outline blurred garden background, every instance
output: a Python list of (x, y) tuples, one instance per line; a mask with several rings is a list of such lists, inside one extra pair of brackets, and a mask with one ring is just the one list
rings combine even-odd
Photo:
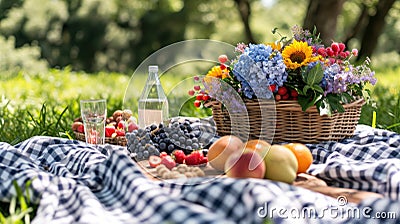
[[(312, 29), (315, 25), (325, 41), (330, 44), (333, 40), (348, 44), (348, 48), (359, 48), (359, 59), (370, 57), (378, 79), (377, 85), (370, 88), (372, 92), (372, 102), (364, 106), (360, 123), (371, 125), (374, 110), (377, 116), (376, 123), (377, 127), (400, 132), (400, 84), (399, 79), (400, 65), (400, 0), (195, 0), (4, 0), (0, 0), (0, 141), (15, 144), (35, 135), (74, 137), (71, 128), (72, 121), (80, 116), (78, 100), (90, 97), (100, 97), (108, 99), (108, 112), (122, 108), (125, 91), (132, 74), (144, 59), (161, 48), (180, 41), (195, 39), (208, 39), (221, 41), (234, 45), (239, 42), (270, 42), (277, 39), (271, 32), (276, 27), (282, 35), (290, 35), (290, 28), (295, 24)], [(204, 116), (203, 112), (193, 107), (188, 102), (186, 109), (182, 109), (181, 114), (187, 116)], [(186, 74), (179, 74), (160, 79), (167, 90), (172, 87), (167, 83), (179, 81)], [(204, 75), (205, 70), (193, 70), (178, 69), (169, 72)], [(186, 91), (174, 95), (170, 100), (188, 97)], [(144, 80), (146, 74), (142, 74)]]

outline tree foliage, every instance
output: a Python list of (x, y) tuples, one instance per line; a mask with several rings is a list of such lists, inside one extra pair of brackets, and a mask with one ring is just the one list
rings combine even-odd
[[(164, 46), (183, 40), (197, 38), (210, 38), (228, 42), (233, 44), (239, 41), (250, 42), (266, 41), (271, 29), (267, 28), (272, 22), (274, 27), (289, 29), (295, 17), (298, 25), (303, 20), (297, 16), (303, 16), (305, 26), (309, 28), (317, 27), (325, 41), (329, 42), (338, 38), (345, 42), (362, 44), (360, 54), (369, 56), (377, 49), (381, 51), (399, 49), (399, 1), (388, 0), (275, 0), (272, 8), (263, 7), (260, 0), (222, 0), (218, 1), (206, 0), (154, 0), (150, 1), (132, 0), (0, 0), (0, 34), (8, 44), (13, 43), (17, 49), (23, 48), (32, 51), (40, 50), (39, 58), (31, 54), (27, 60), (32, 60), (28, 64), (33, 64), (37, 61), (43, 62), (40, 58), (45, 59), (51, 68), (61, 68), (69, 66), (74, 70), (83, 70), (87, 72), (105, 71), (113, 71), (129, 73), (151, 54)], [(385, 45), (375, 45), (382, 36), (384, 32)], [(14, 54), (11, 58), (17, 58)]]
[(186, 38), (188, 27), (194, 28), (199, 38), (208, 38), (215, 30), (215, 21), (226, 16), (218, 13), (218, 4), (209, 0), (196, 1), (184, 0), (177, 1), (169, 0), (150, 1), (134, 0), (112, 0), (108, 1), (96, 0), (1, 0), (0, 5), (0, 34), (6, 37), (15, 37), (15, 44), (17, 48), (27, 45), (37, 44), (41, 49), (41, 56), (47, 60), (51, 67), (64, 67), (70, 65), (76, 70), (84, 70), (90, 72), (102, 70), (121, 71), (128, 71), (136, 66), (151, 53), (164, 46)]

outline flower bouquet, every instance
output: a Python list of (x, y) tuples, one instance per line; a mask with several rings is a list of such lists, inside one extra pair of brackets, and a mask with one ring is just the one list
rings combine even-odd
[[(226, 55), (219, 55), (219, 64), (210, 69), (201, 81), (204, 86), (203, 95), (208, 95), (213, 100), (204, 104), (212, 107), (218, 134), (222, 135), (247, 133), (241, 138), (262, 138), (276, 142), (287, 141), (314, 142), (336, 140), (351, 136), (358, 122), (362, 105), (369, 96), (369, 92), (365, 88), (367, 83), (375, 84), (376, 80), (368, 58), (362, 63), (357, 65), (351, 62), (352, 57), (357, 56), (357, 49), (347, 50), (345, 44), (334, 42), (329, 46), (324, 46), (316, 31), (311, 32), (295, 25), (292, 29), (293, 36), (289, 38), (284, 37), (274, 43), (260, 44), (238, 44), (235, 49), (237, 55), (230, 60)], [(196, 100), (194, 105), (198, 107), (202, 101)]]

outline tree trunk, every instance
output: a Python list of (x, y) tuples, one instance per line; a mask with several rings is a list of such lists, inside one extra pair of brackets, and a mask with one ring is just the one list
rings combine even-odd
[(344, 41), (344, 43), (347, 47), (351, 39), (352, 39), (359, 35), (360, 31), (361, 32), (363, 31), (368, 22), (368, 11), (369, 7), (364, 3), (360, 3), (362, 4), (362, 9), (357, 21), (356, 22), (352, 28), (348, 32)]
[(254, 43), (256, 42), (253, 35), (250, 27), (250, 23), (249, 21), (251, 13), (251, 8), (250, 4), (248, 0), (234, 0), (237, 6), (241, 19), (243, 23), (245, 32), (246, 38), (249, 43)]
[(365, 29), (361, 42), (361, 47), (359, 52), (358, 59), (361, 60), (372, 55), (377, 45), (378, 39), (384, 28), (385, 24), (385, 20), (386, 16), (396, 0), (379, 0), (376, 7), (376, 14), (369, 16), (369, 22)]
[(343, 5), (346, 0), (309, 0), (309, 4), (303, 26), (305, 29), (309, 29), (311, 31), (316, 27), (325, 45), (331, 44), (333, 39), (335, 38), (337, 22), (337, 18), (340, 14), (342, 10)]

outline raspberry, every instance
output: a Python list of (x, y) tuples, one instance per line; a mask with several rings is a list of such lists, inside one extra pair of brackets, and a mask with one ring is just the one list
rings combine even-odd
[(192, 96), (195, 94), (195, 91), (193, 90), (189, 90), (188, 93), (191, 97)]
[(208, 162), (208, 157), (203, 157), (199, 163), (200, 164), (207, 164)]
[(200, 86), (196, 85), (195, 87), (194, 85), (194, 90), (198, 91), (202, 88)]
[(327, 55), (325, 48), (322, 47), (318, 49), (318, 54), (324, 57), (328, 56)]
[(183, 164), (186, 156), (182, 150), (176, 150), (173, 152), (173, 156), (174, 158), (176, 163)]
[(282, 96), (280, 95), (276, 95), (275, 98), (276, 101), (280, 101), (282, 98)]
[(333, 50), (331, 49), (333, 48), (328, 47), (327, 49), (326, 47), (326, 52), (329, 57), (333, 57), (335, 54)]
[(338, 43), (332, 43), (331, 46), (332, 49), (336, 54), (340, 52), (340, 48)]
[(185, 163), (188, 165), (199, 165), (200, 163), (200, 161), (202, 161), (204, 157), (203, 158), (203, 154), (199, 151), (193, 151), (191, 154), (187, 155), (185, 159)]
[(339, 46), (340, 52), (343, 52), (346, 47), (344, 43), (340, 43), (338, 44)]

